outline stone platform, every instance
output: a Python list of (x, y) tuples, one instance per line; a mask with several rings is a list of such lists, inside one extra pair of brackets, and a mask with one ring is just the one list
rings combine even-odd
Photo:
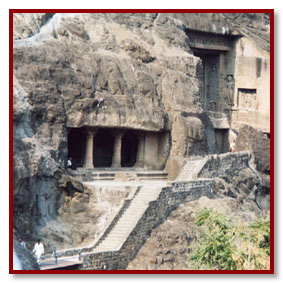
[[(212, 199), (219, 198), (213, 177), (224, 176), (235, 170), (248, 168), (250, 156), (249, 152), (240, 152), (238, 153), (228, 153), (220, 155), (213, 155), (209, 156), (203, 160), (192, 161), (188, 161), (183, 172), (178, 180), (172, 182), (164, 181), (153, 181), (136, 182), (137, 189), (125, 202), (114, 218), (106, 225), (104, 230), (95, 238), (92, 244), (86, 247), (77, 247), (58, 251), (58, 264), (54, 266), (54, 256), (50, 255), (45, 256), (45, 263), (42, 263), (41, 269), (58, 269), (60, 260), (65, 266), (61, 267), (67, 269), (69, 268), (81, 270), (121, 270), (126, 269), (128, 264), (135, 256), (138, 251), (143, 245), (153, 229), (163, 222), (171, 212), (183, 203), (193, 201), (204, 196)], [(129, 177), (127, 174), (144, 174), (145, 171), (115, 171), (112, 169), (107, 172), (115, 175), (112, 177), (118, 179), (124, 176)], [(112, 184), (124, 182), (122, 180), (114, 181), (93, 181), (93, 183), (99, 182)], [(85, 170), (78, 169), (76, 173), (80, 173)], [(146, 173), (154, 175), (152, 171), (147, 171)], [(127, 181), (124, 184), (130, 183), (134, 181)], [(95, 173), (105, 172), (103, 170)], [(158, 175), (158, 171), (153, 172)], [(90, 180), (88, 185), (92, 185)], [(93, 173), (91, 169), (89, 174)], [(81, 263), (77, 262), (82, 259)], [(189, 179), (193, 177), (197, 179)]]
[(72, 257), (63, 257), (58, 259), (57, 263), (55, 262), (55, 258), (49, 258), (45, 260), (43, 260), (40, 264), (40, 270), (49, 270), (64, 269), (76, 266), (82, 264), (83, 261), (78, 256), (74, 256)]
[(115, 181), (113, 180), (122, 181), (127, 181), (160, 180), (168, 180), (168, 173), (164, 171), (160, 170), (146, 170), (143, 168), (126, 168), (98, 168), (94, 169), (78, 168), (76, 170), (72, 170), (68, 169), (68, 173), (79, 181), (83, 182), (100, 181)]

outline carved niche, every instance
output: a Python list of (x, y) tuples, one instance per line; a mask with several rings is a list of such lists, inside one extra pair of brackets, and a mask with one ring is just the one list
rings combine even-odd
[(252, 109), (256, 109), (256, 89), (249, 89), (239, 88), (238, 91), (237, 103), (239, 108)]
[(233, 96), (235, 87), (235, 83), (233, 75), (227, 75), (225, 79), (225, 84), (224, 93), (223, 95), (224, 101), (228, 106), (232, 107), (234, 105), (233, 102)]

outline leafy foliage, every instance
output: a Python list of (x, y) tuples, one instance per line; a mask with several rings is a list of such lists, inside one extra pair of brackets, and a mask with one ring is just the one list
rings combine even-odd
[(194, 269), (213, 269), (222, 270), (265, 269), (269, 269), (270, 265), (270, 222), (269, 217), (265, 219), (261, 217), (255, 220), (252, 224), (242, 223), (237, 223), (227, 216), (218, 212), (218, 211), (205, 208), (199, 214), (195, 223), (200, 229), (200, 235), (196, 244), (190, 244), (189, 264)]
[(235, 248), (234, 241), (233, 229), (230, 225), (229, 220), (226, 216), (214, 210), (204, 209), (200, 213), (195, 224), (203, 228), (196, 248), (190, 246), (193, 250), (190, 256), (190, 260), (193, 264), (193, 267), (197, 269), (232, 269), (232, 270), (236, 268), (236, 264), (232, 256)]
[(255, 270), (266, 269), (270, 269), (270, 221), (269, 217), (265, 218), (259, 216), (252, 224), (244, 226), (242, 225), (238, 225), (237, 230), (239, 237), (243, 241), (238, 244), (239, 248), (235, 257), (237, 257), (239, 269)]

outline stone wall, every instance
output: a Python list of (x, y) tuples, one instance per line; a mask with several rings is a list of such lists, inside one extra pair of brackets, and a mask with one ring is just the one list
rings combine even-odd
[(245, 151), (249, 150), (253, 152), (255, 167), (256, 170), (262, 173), (269, 175), (270, 173), (270, 139), (266, 135), (259, 131), (245, 124), (240, 130), (236, 140), (235, 147), (235, 151)]
[(251, 156), (249, 152), (241, 152), (237, 153), (227, 153), (219, 155), (211, 155), (208, 159), (208, 160), (204, 166), (200, 171), (198, 177), (207, 178), (222, 177), (220, 176), (231, 175), (232, 171), (239, 170), (246, 168), (250, 166), (248, 164)]
[[(87, 198), (88, 194), (82, 189), (82, 185), (73, 181), (67, 174), (65, 166), (68, 157), (67, 128), (84, 127), (110, 127), (164, 133), (164, 137), (159, 136), (158, 155), (163, 157), (155, 164), (158, 168), (164, 164), (169, 156), (169, 161), (181, 158), (216, 153), (215, 136), (211, 123), (206, 121), (204, 108), (201, 99), (203, 85), (201, 81), (202, 59), (193, 55), (185, 29), (192, 29), (206, 32), (229, 35), (236, 31), (231, 21), (236, 21), (240, 26), (243, 17), (248, 17), (250, 23), (257, 22), (246, 13), (241, 15), (235, 14), (180, 14), (150, 13), (146, 14), (92, 13), (70, 14), (62, 21), (63, 14), (27, 14), (16, 13), (13, 20), (14, 34), (13, 64), (14, 80), (13, 121), (13, 168), (14, 226), (20, 233), (24, 232), (26, 238), (38, 237), (44, 226), (48, 228), (49, 220), (58, 220), (58, 212), (68, 198), (73, 197), (73, 191), (80, 192)], [(254, 54), (253, 65), (253, 80), (245, 79), (243, 84), (236, 84), (235, 88), (254, 88), (244, 83), (252, 82), (259, 83), (268, 73), (269, 65), (262, 54)], [(223, 82), (227, 76), (232, 74), (232, 65), (228, 63), (234, 55), (234, 49), (230, 57), (220, 56), (220, 71), (224, 73), (218, 88), (223, 90), (229, 86)], [(239, 62), (249, 57), (249, 45), (242, 40), (237, 49)], [(259, 101), (257, 116), (268, 122), (267, 118), (261, 114), (268, 111), (268, 104), (262, 95)], [(52, 16), (44, 31), (51, 31), (47, 37), (43, 36), (41, 27)], [(239, 75), (249, 78), (249, 70), (236, 69)], [(146, 161), (150, 164), (154, 159), (148, 151)], [(81, 220), (75, 213), (73, 221), (80, 224)], [(66, 222), (60, 222), (60, 228), (66, 231)], [(257, 33), (264, 27), (261, 23), (256, 29)], [(265, 33), (269, 38), (269, 29), (265, 28)], [(248, 33), (246, 21), (243, 30)], [(234, 119), (246, 120), (245, 116)], [(250, 65), (242, 63), (243, 68)], [(265, 89), (267, 82), (260, 89)]]
[[(71, 249), (64, 252), (60, 252), (60, 256), (73, 256), (82, 252), (83, 263), (78, 268), (82, 270), (98, 270), (102, 269), (113, 270), (125, 269), (130, 261), (133, 260), (139, 250), (150, 236), (152, 230), (167, 219), (170, 213), (183, 203), (199, 199), (200, 197), (205, 196), (212, 199), (221, 197), (222, 195), (214, 180), (207, 178), (216, 177), (220, 177), (231, 176), (242, 169), (246, 170), (249, 166), (250, 152), (240, 152), (238, 153), (228, 153), (220, 155), (213, 155), (208, 157), (204, 165), (198, 174), (201, 178), (189, 181), (181, 181), (172, 182), (171, 186), (163, 187), (157, 199), (150, 202), (148, 207), (128, 237), (124, 242), (119, 250), (102, 252), (93, 252), (93, 250), (102, 239), (91, 247)], [(115, 224), (123, 212), (124, 208), (122, 208), (114, 220)], [(112, 225), (104, 231), (108, 232), (114, 224), (110, 224)], [(130, 203), (125, 202), (125, 208)]]
[(245, 37), (243, 37), (237, 41), (235, 48), (236, 52), (235, 63), (235, 80), (234, 103), (234, 110), (232, 113), (232, 122), (231, 127), (237, 130), (239, 130), (242, 125), (246, 124), (265, 132), (270, 132), (270, 60), (269, 53), (258, 49), (252, 41)]
[(198, 199), (202, 196), (206, 196), (210, 198), (217, 198), (217, 195), (214, 190), (214, 182), (211, 180), (206, 180), (202, 180), (187, 182), (176, 182), (170, 187), (164, 187), (157, 200), (150, 202), (149, 206), (119, 251), (112, 251), (97, 253), (92, 253), (82, 254), (83, 259), (83, 263), (79, 268), (83, 270), (110, 269), (110, 270), (125, 269), (130, 261), (133, 259), (148, 237), (149, 237), (152, 230), (166, 219), (172, 210), (176, 209), (180, 204)]

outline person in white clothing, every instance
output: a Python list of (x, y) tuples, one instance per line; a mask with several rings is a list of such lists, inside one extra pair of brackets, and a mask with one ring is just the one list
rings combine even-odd
[(68, 168), (72, 168), (72, 159), (70, 156), (67, 162), (67, 166)]
[(35, 254), (37, 261), (37, 263), (40, 264), (40, 259), (42, 254), (44, 254), (44, 247), (42, 243), (41, 244), (40, 239), (38, 239), (37, 242), (36, 242), (33, 250), (32, 253), (36, 253)]

